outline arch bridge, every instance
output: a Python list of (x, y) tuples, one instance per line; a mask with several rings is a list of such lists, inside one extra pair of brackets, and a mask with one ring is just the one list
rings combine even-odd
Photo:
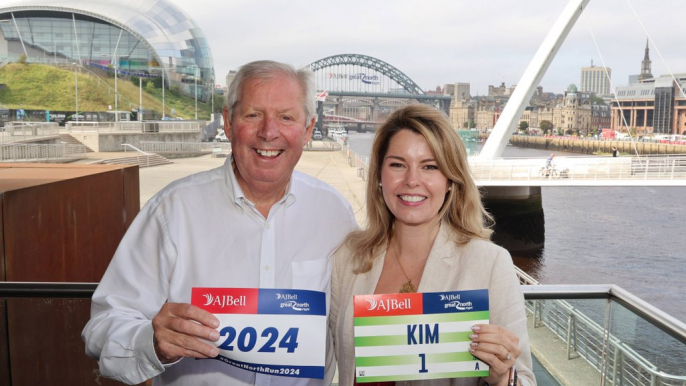
[(423, 103), (431, 105), (449, 114), (450, 96), (440, 95), (428, 95), (411, 78), (395, 67), (388, 63), (373, 57), (357, 54), (340, 54), (317, 60), (309, 65), (315, 76), (318, 91), (326, 92), (326, 97), (319, 110), (320, 118), (317, 125), (326, 124), (324, 116), (346, 116), (358, 122), (366, 122), (373, 125), (382, 120), (397, 108), (414, 103)]

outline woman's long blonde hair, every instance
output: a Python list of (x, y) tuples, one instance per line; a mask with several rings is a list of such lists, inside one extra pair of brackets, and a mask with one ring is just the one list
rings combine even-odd
[(453, 230), (456, 243), (463, 244), (474, 238), (489, 239), (492, 231), (489, 227), (493, 219), (485, 210), (481, 201), (481, 195), (471, 176), (465, 148), (460, 138), (443, 113), (431, 107), (417, 104), (405, 107), (394, 112), (377, 131), (373, 143), (369, 166), (366, 193), (367, 224), (365, 229), (351, 233), (345, 241), (352, 253), (355, 273), (364, 273), (370, 270), (374, 259), (385, 247), (393, 232), (394, 217), (386, 205), (380, 188), (381, 168), (391, 140), (395, 134), (402, 130), (408, 130), (421, 135), (425, 138), (436, 160), (439, 170), (449, 181), (450, 190), (446, 194), (445, 201), (438, 214), (438, 218)]

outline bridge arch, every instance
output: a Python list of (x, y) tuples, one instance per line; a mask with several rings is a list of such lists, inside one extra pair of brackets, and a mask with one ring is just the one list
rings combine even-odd
[[(401, 88), (410, 94), (416, 94), (423, 95), (424, 91), (410, 78), (401, 71), (388, 63), (373, 57), (357, 54), (341, 54), (330, 56), (313, 62), (309, 66), (315, 74), (320, 73), (322, 69), (331, 68), (340, 68), (340, 66), (349, 66), (366, 68), (383, 75), (391, 80)], [(340, 77), (349, 80), (356, 76), (356, 80), (361, 80), (366, 83), (370, 81), (379, 81), (372, 76), (366, 82), (363, 78), (365, 75), (361, 73), (353, 73), (349, 74), (345, 73), (329, 73), (329, 77)], [(318, 86), (323, 89), (330, 89), (322, 85), (321, 77), (318, 77)]]

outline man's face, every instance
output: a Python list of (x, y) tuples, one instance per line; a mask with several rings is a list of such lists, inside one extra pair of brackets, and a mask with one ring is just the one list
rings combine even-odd
[(251, 79), (244, 84), (241, 98), (233, 113), (233, 120), (229, 123), (228, 110), (224, 108), (225, 133), (230, 139), (236, 167), (236, 177), (249, 199), (250, 192), (262, 192), (276, 189), (285, 190), (293, 170), (302, 154), (304, 145), (309, 141), (314, 125), (314, 118), (306, 123), (306, 114), (303, 107), (302, 91), (297, 81), (284, 75), (279, 75), (270, 79)]

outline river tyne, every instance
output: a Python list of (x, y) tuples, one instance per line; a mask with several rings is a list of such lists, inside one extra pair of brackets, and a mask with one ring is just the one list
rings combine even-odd
[[(542, 197), (545, 220), (545, 243), (539, 257), (513, 257), (517, 265), (543, 284), (615, 284), (682, 321), (686, 321), (686, 229), (683, 224), (686, 218), (685, 189), (681, 187), (542, 187)], [(370, 151), (373, 134), (350, 134), (349, 142), (352, 150), (366, 157)], [(543, 166), (549, 151), (527, 149), (508, 146), (502, 157), (539, 157)], [(556, 156), (579, 156), (579, 154), (556, 152)]]

